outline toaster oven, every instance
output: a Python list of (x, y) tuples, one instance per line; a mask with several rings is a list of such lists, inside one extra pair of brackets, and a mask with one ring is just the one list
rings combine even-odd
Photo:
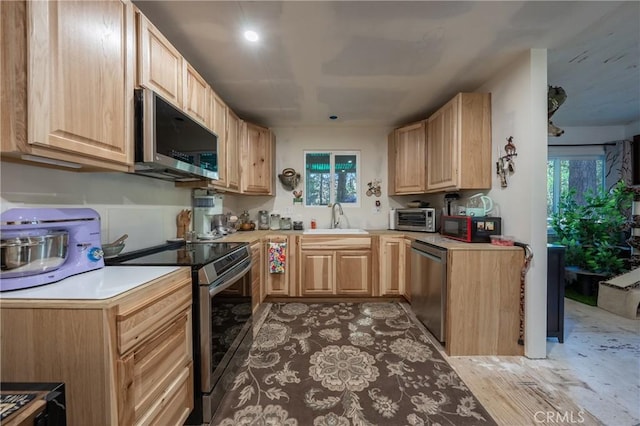
[(436, 221), (436, 209), (432, 208), (409, 208), (405, 209), (397, 209), (395, 217), (395, 229), (400, 230), (427, 232), (437, 232)]

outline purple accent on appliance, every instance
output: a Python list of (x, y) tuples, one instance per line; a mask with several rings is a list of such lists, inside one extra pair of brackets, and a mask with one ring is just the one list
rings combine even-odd
[[(100, 215), (94, 210), (89, 208), (18, 208), (8, 210), (0, 214), (0, 237), (2, 241), (2, 269), (0, 275), (0, 291), (16, 290), (48, 284), (59, 281), (70, 276), (104, 267), (101, 245)], [(55, 257), (49, 257), (42, 251), (48, 237), (60, 236)], [(42, 256), (34, 260), (31, 254), (38, 254)]]

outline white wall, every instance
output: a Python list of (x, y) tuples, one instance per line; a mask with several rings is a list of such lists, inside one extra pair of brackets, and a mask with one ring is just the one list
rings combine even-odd
[[(388, 225), (388, 212), (391, 204), (396, 207), (400, 205), (388, 197), (387, 176), (387, 137), (391, 128), (353, 127), (294, 127), (290, 128), (273, 128), (276, 138), (276, 153), (275, 166), (276, 174), (280, 174), (284, 168), (293, 168), (304, 177), (304, 150), (360, 150), (360, 181), (361, 196), (359, 208), (343, 206), (349, 227), (371, 229), (386, 229)], [(256, 219), (259, 210), (266, 210), (303, 221), (305, 229), (309, 227), (311, 218), (316, 218), (319, 227), (329, 227), (331, 214), (331, 209), (327, 207), (306, 207), (301, 204), (293, 204), (293, 193), (285, 189), (276, 177), (275, 189), (275, 197), (260, 197), (227, 195), (225, 206), (233, 203), (239, 211), (248, 210), (252, 219)], [(367, 183), (380, 178), (382, 193), (381, 197), (366, 197)], [(375, 200), (381, 201), (380, 213), (374, 213)], [(304, 189), (304, 183), (302, 179), (297, 189)]]
[(124, 233), (128, 234), (125, 251), (143, 248), (162, 243), (176, 235), (176, 217), (181, 209), (191, 208), (190, 190), (175, 188), (174, 183), (121, 173), (80, 173), (5, 162), (0, 165), (1, 191), (1, 212), (16, 207), (51, 207), (56, 208), (79, 207), (87, 207), (95, 209), (101, 215), (101, 230), (103, 243), (112, 241)]
[(547, 53), (545, 49), (532, 49), (506, 68), (503, 73), (495, 76), (477, 90), (492, 92), (492, 118), (493, 162), (497, 161), (499, 151), (503, 156), (507, 137), (512, 136), (517, 150), (515, 161), (515, 173), (507, 177), (508, 186), (502, 189), (498, 175), (494, 174), (490, 196), (497, 202), (503, 221), (503, 233), (515, 236), (516, 240), (529, 244), (533, 250), (534, 258), (526, 278), (525, 297), (525, 356), (532, 358), (546, 358), (546, 270), (547, 266), (546, 237), (546, 189), (547, 143)]
[(625, 139), (627, 139), (631, 140), (635, 135), (639, 135), (640, 133), (640, 119), (636, 121), (629, 124), (625, 126), (624, 131)]
[(548, 145), (568, 144), (572, 145), (579, 144), (599, 144), (613, 141), (617, 141), (625, 139), (625, 126), (582, 126), (580, 127), (562, 127), (563, 131), (564, 129), (566, 133), (558, 137), (548, 137)]

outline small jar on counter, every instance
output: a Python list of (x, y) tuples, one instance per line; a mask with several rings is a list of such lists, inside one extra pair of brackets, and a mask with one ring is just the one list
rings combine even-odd
[(303, 222), (301, 221), (293, 221), (293, 230), (303, 230)]
[(270, 215), (270, 224), (269, 229), (272, 230), (279, 230), (280, 228), (280, 214), (275, 214), (275, 213)]
[(290, 217), (282, 217), (280, 220), (280, 229), (283, 230), (291, 230), (292, 226), (291, 219)]
[(268, 230), (270, 227), (269, 215), (268, 211), (264, 210), (260, 210), (258, 214), (258, 229), (263, 230)]

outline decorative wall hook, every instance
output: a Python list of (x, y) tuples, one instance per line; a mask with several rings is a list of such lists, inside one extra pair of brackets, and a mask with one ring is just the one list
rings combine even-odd
[(496, 171), (500, 178), (501, 182), (501, 187), (506, 187), (508, 186), (506, 178), (508, 174), (513, 174), (515, 171), (515, 164), (513, 158), (517, 156), (515, 144), (514, 146), (513, 141), (513, 136), (509, 136), (507, 139), (507, 143), (504, 148), (506, 155), (499, 156), (498, 160), (496, 164), (497, 169)]

